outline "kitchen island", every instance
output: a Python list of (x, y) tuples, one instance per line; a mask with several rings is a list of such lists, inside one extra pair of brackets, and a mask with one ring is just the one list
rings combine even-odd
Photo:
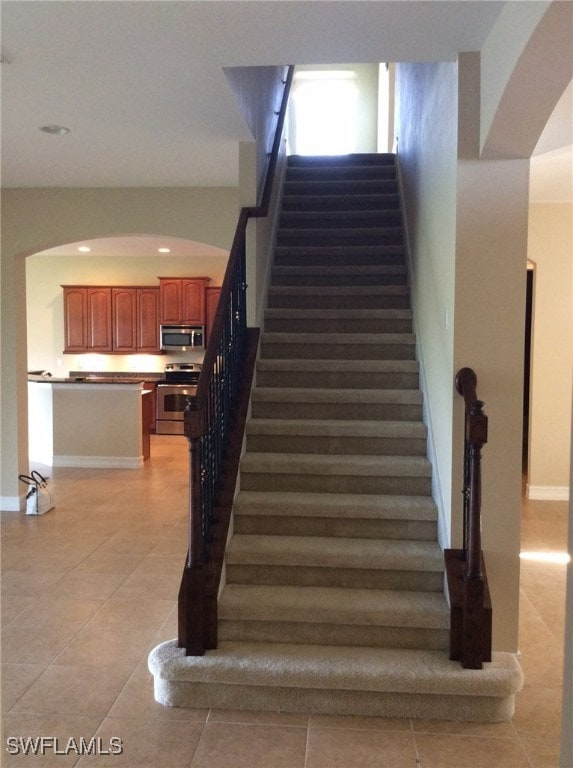
[(74, 377), (63, 379), (30, 376), (28, 381), (30, 458), (57, 467), (110, 468), (139, 468), (149, 456), (149, 420), (143, 416), (149, 409), (148, 399), (152, 397), (152, 391), (144, 389), (144, 382), (133, 378), (105, 377), (94, 378)]

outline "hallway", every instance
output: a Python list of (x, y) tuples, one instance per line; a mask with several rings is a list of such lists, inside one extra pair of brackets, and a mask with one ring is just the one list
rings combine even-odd
[[(41, 518), (30, 518), (21, 513), (2, 513), (2, 705), (5, 737), (57, 736), (60, 749), (71, 739), (102, 737), (100, 755), (55, 755), (52, 747), (42, 756), (9, 754), (4, 741), (2, 766), (113, 766), (133, 768), (366, 768), (377, 766), (400, 768), (558, 768), (564, 612), (565, 565), (535, 558), (522, 560), (520, 647), (526, 680), (512, 722), (490, 725), (445, 722), (164, 708), (155, 703), (146, 659), (151, 647), (178, 634), (176, 600), (186, 547), (187, 523), (187, 451), (184, 437), (153, 436), (151, 460), (139, 470), (53, 470), (58, 506)], [(525, 552), (564, 552), (566, 548), (567, 502), (526, 502), (523, 509), (522, 548)], [(122, 740), (122, 754), (111, 754), (110, 746), (113, 736)]]

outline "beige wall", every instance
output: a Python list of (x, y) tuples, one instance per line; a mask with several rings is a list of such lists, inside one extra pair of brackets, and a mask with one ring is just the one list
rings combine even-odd
[(138, 468), (143, 462), (142, 423), (142, 392), (134, 385), (36, 384), (42, 386), (52, 387), (53, 393), (53, 453), (55, 466)]
[(573, 357), (573, 207), (568, 204), (538, 204), (530, 206), (528, 256), (534, 264), (534, 289), (532, 343), (532, 372), (530, 406), (530, 450), (528, 466), (528, 494), (531, 498), (546, 499), (565, 499), (569, 494), (571, 401)]
[(26, 326), (25, 256), (65, 243), (114, 235), (145, 234), (170, 235), (229, 249), (236, 225), (238, 206), (238, 191), (234, 188), (122, 189), (118, 188), (60, 189), (7, 189), (2, 192), (2, 245), (1, 280), (2, 320), (1, 333), (2, 363), (1, 374), (2, 387), (1, 394), (2, 428), (0, 462), (0, 502), (3, 509), (18, 509), (20, 491), (17, 474), (28, 471), (27, 431), (27, 390), (26, 381), (27, 359)]

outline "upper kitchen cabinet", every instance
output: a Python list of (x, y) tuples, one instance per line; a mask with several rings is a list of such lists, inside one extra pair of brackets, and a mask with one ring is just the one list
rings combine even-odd
[(159, 353), (159, 288), (151, 286), (137, 287), (118, 287), (64, 286), (64, 301), (65, 353), (96, 352), (126, 354), (140, 352)]
[(166, 278), (160, 277), (160, 323), (165, 324), (182, 324), (201, 325), (205, 324), (205, 290), (210, 278), (201, 277), (185, 278)]
[(65, 352), (74, 353), (87, 352), (112, 352), (112, 329), (111, 290), (106, 287), (89, 287), (69, 286), (64, 288), (64, 304)]
[(160, 291), (158, 287), (141, 287), (137, 289), (137, 324), (136, 328), (137, 336), (137, 351), (152, 353), (160, 351), (159, 342), (159, 317)]
[(113, 351), (125, 353), (141, 352), (154, 353), (159, 352), (159, 325), (158, 321), (159, 301), (159, 287), (115, 287), (111, 289), (112, 299), (113, 337), (112, 341)]
[(221, 287), (208, 287), (205, 292), (206, 300), (206, 341), (209, 338), (214, 321), (218, 304), (221, 291)]

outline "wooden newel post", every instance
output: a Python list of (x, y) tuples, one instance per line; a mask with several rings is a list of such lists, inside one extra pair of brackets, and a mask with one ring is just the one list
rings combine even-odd
[(462, 648), (461, 659), (463, 668), (481, 669), (487, 652), (484, 647), (485, 632), (484, 609), (484, 598), (485, 586), (482, 571), (481, 536), (481, 449), (487, 441), (487, 418), (483, 412), (483, 402), (476, 400), (472, 403), (467, 423), (467, 433), (469, 472), (467, 561), (464, 577), (465, 587), (462, 634)]
[(206, 574), (202, 507), (201, 468), (201, 435), (203, 430), (204, 412), (200, 409), (196, 397), (188, 398), (185, 410), (185, 432), (189, 445), (189, 472), (190, 482), (189, 505), (189, 531), (188, 552), (178, 598), (178, 646), (186, 648), (186, 655), (201, 656), (205, 654), (205, 596)]

